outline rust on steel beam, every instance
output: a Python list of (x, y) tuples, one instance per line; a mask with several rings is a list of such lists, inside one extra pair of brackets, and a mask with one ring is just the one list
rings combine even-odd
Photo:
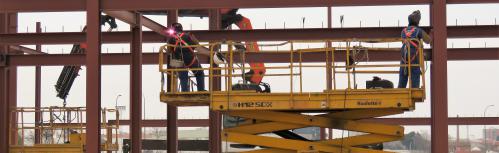
[[(167, 149), (168, 153), (174, 153), (178, 152), (178, 109), (176, 106), (172, 105), (167, 105), (167, 116), (168, 120), (167, 125), (168, 125), (167, 132)], [(167, 13), (168, 13), (167, 20), (167, 24), (170, 25), (174, 23), (178, 22), (178, 10), (168, 10)], [(176, 86), (175, 81), (172, 81), (172, 75), (167, 75), (167, 92), (172, 92), (172, 87)], [(158, 60), (158, 58), (155, 59)]]
[[(86, 130), (86, 152), (90, 152), (95, 153), (100, 152), (101, 138), (101, 126), (100, 122), (101, 118), (101, 27), (100, 22), (101, 12), (100, 1), (96, 0), (87, 0), (85, 4), (86, 4), (86, 19), (87, 23), (86, 40), (87, 46), (85, 61), (87, 70), (86, 91), (86, 110), (87, 108), (86, 119), (87, 123)], [(56, 5), (58, 4), (50, 3)]]
[[(182, 119), (177, 121), (178, 124), (176, 125), (179, 127), (208, 127), (209, 125), (209, 120), (207, 119)], [(142, 120), (142, 126), (145, 127), (166, 127), (168, 126), (167, 122), (169, 121), (167, 120)], [(121, 125), (130, 125), (130, 121), (128, 120), (120, 120), (119, 123)], [(110, 120), (109, 122), (112, 124), (113, 124), (117, 121), (115, 120)]]
[(433, 26), (432, 58), (431, 67), (431, 96), (431, 146), (431, 152), (440, 153), (449, 152), (448, 145), (448, 105), (447, 62), (448, 58), (447, 45), (448, 34), (446, 24), (446, 11), (447, 9), (446, 0), (434, 0), (430, 7), (430, 25)]
[[(44, 54), (42, 55), (9, 55), (9, 65), (26, 66), (34, 66), (38, 65), (47, 66), (76, 65), (85, 65), (85, 55), (81, 54)], [(448, 50), (448, 60), (454, 61), (465, 60), (499, 60), (499, 48), (453, 48)], [(255, 62), (276, 63), (289, 63), (289, 53), (269, 52), (260, 52), (258, 53), (247, 53), (247, 61)], [(110, 53), (108, 54), (102, 54), (102, 65), (129, 65), (131, 62), (129, 53)], [(396, 61), (400, 60), (400, 53), (393, 50), (386, 50), (384, 51), (381, 50), (377, 51), (369, 52), (369, 61)], [(315, 52), (306, 52), (302, 54), (303, 62), (325, 62), (325, 53)], [(142, 57), (144, 65), (153, 65), (158, 64), (158, 53), (143, 53)], [(345, 53), (341, 51), (337, 51), (335, 54), (335, 60), (342, 63), (345, 59)], [(208, 59), (200, 56), (199, 61), (204, 64), (208, 64)], [(238, 59), (238, 55), (234, 55), (234, 59)], [(431, 49), (424, 52), (431, 53)]]
[[(104, 0), (101, 7), (105, 10), (155, 10), (178, 9), (199, 9), (222, 8), (272, 8), (295, 7), (315, 7), (338, 6), (366, 6), (389, 5), (416, 5), (431, 4), (432, 0), (406, 0), (402, 1), (398, 0), (378, 0), (374, 1), (356, 0), (332, 0), (328, 1), (324, 0), (288, 1), (277, 1), (255, 0), (248, 1), (246, 0), (212, 0), (208, 1), (190, 0), (177, 1), (173, 0), (143, 0), (139, 1), (129, 0)], [(85, 0), (73, 0), (69, 1), (65, 0), (51, 0), (51, 3), (44, 3), (43, 1), (35, 0), (3, 0), (0, 6), (0, 11), (15, 12), (49, 12), (72, 11), (85, 11)], [(449, 0), (448, 3), (453, 4), (486, 3), (497, 3), (497, 0), (475, 0), (471, 1), (461, 0)], [(31, 4), (29, 5), (22, 5), (24, 4)]]
[[(190, 31), (202, 42), (227, 40), (242, 41), (246, 40), (251, 41), (271, 41), (294, 40), (310, 40), (333, 39), (337, 39), (356, 38), (360, 39), (389, 38), (399, 38), (402, 27), (369, 27), (364, 28), (325, 28), (303, 29), (266, 29), (244, 30), (210, 30)], [(64, 32), (62, 33), (43, 33), (39, 34), (35, 33), (0, 34), (0, 44), (31, 45), (39, 43), (42, 44), (69, 44), (85, 42), (85, 33), (79, 32)], [(480, 25), (478, 26), (451, 26), (447, 27), (449, 33), (448, 38), (480, 38), (499, 37), (499, 33), (492, 31), (499, 31), (499, 25)], [(132, 40), (129, 38), (130, 32), (105, 32), (102, 36), (103, 43), (128, 43)], [(153, 31), (145, 31), (143, 34), (143, 43), (156, 43), (165, 41), (165, 37)], [(429, 27), (423, 27), (424, 29), (429, 30)]]
[[(35, 112), (35, 125), (37, 128), (42, 119), (41, 112), (39, 112), (39, 108), (41, 107), (41, 66), (36, 66), (35, 69), (35, 108), (37, 112)], [(37, 129), (39, 128), (35, 129), (35, 144), (40, 144), (41, 140), (41, 129)], [(41, 24), (40, 22), (36, 22), (36, 31), (37, 33), (41, 33)], [(36, 45), (36, 50), (34, 51), (41, 52), (41, 45), (39, 44)]]
[[(116, 18), (122, 21), (131, 25), (138, 25), (135, 14), (137, 12), (129, 11), (104, 11), (106, 14)], [(140, 18), (140, 22), (142, 25), (142, 26), (146, 27), (159, 34), (163, 36), (167, 36), (165, 32), (163, 31), (167, 28), (162, 25), (142, 15), (138, 18)]]
[[(210, 122), (209, 127), (209, 152), (214, 153), (220, 153), (222, 152), (222, 148), (221, 141), (222, 143), (221, 134), (222, 116), (220, 112), (212, 111), (210, 109), (209, 114), (209, 118)], [(210, 9), (209, 12), (209, 29), (212, 30), (221, 30), (221, 14), (219, 9)], [(221, 77), (215, 77), (212, 82), (211, 86), (213, 91), (220, 91), (221, 89), (221, 83), (222, 85)], [(215, 70), (217, 71), (213, 71), (213, 75), (220, 75), (221, 71), (219, 70)], [(209, 46), (211, 47), (220, 48), (220, 46)], [(216, 68), (219, 65), (215, 65)]]
[(130, 60), (131, 60), (130, 71), (130, 111), (130, 117), (132, 121), (130, 130), (131, 138), (131, 149), (132, 153), (138, 153), (142, 152), (141, 146), (142, 140), (142, 128), (141, 124), (142, 118), (142, 72), (142, 35), (141, 14), (135, 13), (134, 19), (136, 24), (131, 26), (132, 35), (129, 36), (132, 37), (132, 41), (130, 44), (131, 51), (131, 55)]

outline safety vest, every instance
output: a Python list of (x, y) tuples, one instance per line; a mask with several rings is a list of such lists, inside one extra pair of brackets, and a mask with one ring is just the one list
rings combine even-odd
[[(191, 53), (193, 57), (191, 61), (192, 62), (188, 62), (190, 63), (184, 67), (190, 67), (195, 63), (197, 59), (195, 55), (194, 50), (193, 48), (189, 46), (189, 44), (185, 42), (182, 38), (185, 34), (184, 32), (180, 33), (182, 34), (176, 35), (175, 36), (176, 41), (174, 46), (175, 46), (173, 50), (173, 52), (175, 52), (177, 47), (179, 46), (179, 44), (183, 45), (181, 49), (185, 47), (188, 48)], [(181, 54), (182, 57), (183, 55), (183, 53), (179, 53)]]

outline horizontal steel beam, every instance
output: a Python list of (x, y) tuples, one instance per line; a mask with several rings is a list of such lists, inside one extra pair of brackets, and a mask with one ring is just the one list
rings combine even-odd
[[(211, 140), (178, 140), (178, 151), (183, 152), (208, 152), (209, 150), (209, 141)], [(141, 149), (144, 150), (167, 150), (167, 144), (168, 140), (162, 140), (146, 139), (142, 139), (142, 145)], [(130, 139), (123, 139), (123, 146), (130, 145), (131, 142)], [(153, 131), (156, 132), (163, 132), (161, 131)], [(156, 134), (160, 134), (158, 133), (153, 133)]]
[[(453, 117), (454, 118), (448, 118), (448, 125), (499, 125), (499, 117), (461, 117), (457, 118)], [(431, 118), (377, 118), (373, 119), (367, 119), (364, 121), (369, 121), (386, 124), (403, 125), (415, 126), (426, 125), (431, 125)]]
[[(136, 21), (138, 21), (134, 18), (136, 17), (136, 12), (130, 11), (104, 11), (106, 14), (122, 21), (131, 25), (135, 25), (137, 24)], [(141, 15), (140, 18), (140, 22), (142, 25), (142, 26), (146, 27), (159, 34), (163, 36), (167, 36), (165, 32), (166, 27), (146, 17)]]
[[(210, 124), (209, 123), (208, 119), (179, 119), (178, 122), (178, 126), (181, 127), (206, 127)], [(142, 122), (141, 122), (143, 127), (166, 127), (167, 125), (167, 120), (142, 120)], [(130, 120), (119, 120), (119, 124), (122, 125), (130, 125)], [(111, 124), (115, 124), (116, 120), (110, 120), (109, 123)]]
[[(199, 40), (204, 42), (229, 40), (238, 41), (271, 41), (304, 40), (342, 39), (354, 38), (361, 39), (366, 39), (399, 38), (402, 27), (385, 27), (377, 28), (372, 27), (370, 28), (337, 28), (329, 29), (325, 28), (307, 29), (263, 29), (251, 30), (211, 31), (205, 30), (192, 32)], [(29, 33), (7, 34), (0, 34), (0, 44), (30, 45), (37, 44), (67, 44), (80, 43), (85, 41), (85, 33), (79, 32), (65, 32), (61, 33)], [(476, 38), (499, 37), (499, 33), (493, 31), (499, 31), (499, 25), (484, 25), (480, 26), (448, 26), (448, 38)], [(102, 38), (103, 43), (128, 43), (131, 41), (130, 32), (104, 32)], [(151, 31), (145, 31), (143, 34), (143, 43), (160, 43), (166, 41), (166, 37)], [(423, 27), (424, 29), (429, 30), (429, 27)]]
[[(389, 5), (419, 5), (430, 4), (432, 0), (406, 0), (402, 1), (398, 0), (377, 0), (373, 1), (359, 0), (297, 0), (279, 1), (257, 0), (185, 0), (180, 1), (176, 0), (142, 0), (138, 1), (134, 0), (103, 0), (101, 5), (103, 10), (157, 10), (180, 9), (199, 9), (222, 8), (272, 8), (295, 7), (316, 7), (339, 6), (366, 6)], [(85, 11), (85, 0), (51, 0), (48, 2), (37, 0), (2, 0), (2, 5), (0, 5), (0, 11), (5, 12), (42, 12), (77, 11)], [(467, 0), (447, 0), (447, 4), (490, 3), (498, 3), (498, 0), (475, 0), (471, 1)]]
[(13, 46), (9, 46), (11, 52), (16, 52), (30, 54), (45, 54), (47, 53), (42, 52), (29, 48), (21, 46), (15, 45)]
[[(44, 66), (79, 65), (85, 65), (85, 54), (44, 54), (42, 55), (12, 55), (8, 56), (8, 65), (27, 66), (33, 66), (37, 65)], [(449, 60), (499, 60), (499, 48), (455, 48), (453, 49), (448, 49)], [(281, 52), (260, 52), (258, 53), (247, 53), (246, 58), (247, 62), (282, 63), (289, 63), (290, 55), (289, 53)], [(102, 65), (129, 65), (131, 62), (130, 53), (110, 53), (108, 54), (102, 54)], [(369, 61), (400, 61), (400, 54), (398, 51), (391, 49), (381, 50), (369, 52)], [(302, 54), (303, 62), (325, 62), (325, 58), (326, 56), (324, 52), (305, 52)], [(158, 64), (158, 53), (143, 53), (143, 65), (154, 65)], [(345, 60), (345, 54), (342, 50), (335, 53), (335, 60), (341, 62)], [(200, 61), (205, 64), (208, 63), (208, 58), (203, 56), (199, 56)], [(298, 62), (299, 55), (295, 54), (294, 62)], [(239, 59), (238, 55), (236, 54), (233, 59)], [(430, 52), (430, 50), (426, 50), (425, 52)]]
[[(414, 126), (431, 125), (431, 118), (376, 118), (372, 119), (367, 119), (362, 121), (374, 122), (379, 123), (386, 124), (401, 125)], [(458, 118), (452, 117), (454, 118), (448, 118), (449, 125), (499, 125), (499, 117), (462, 117)], [(180, 127), (207, 127), (209, 123), (209, 119), (182, 119), (178, 121)], [(142, 125), (145, 127), (166, 127), (167, 120), (142, 120)], [(130, 125), (129, 120), (120, 120), (120, 125)], [(115, 123), (115, 120), (110, 120), (110, 123)]]

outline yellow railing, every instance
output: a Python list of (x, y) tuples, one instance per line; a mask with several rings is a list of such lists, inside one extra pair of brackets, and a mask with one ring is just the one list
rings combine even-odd
[[(19, 107), (11, 112), (15, 119), (9, 121), (15, 123), (15, 127), (11, 127), (10, 131), (12, 132), (18, 133), (17, 142), (11, 142), (12, 146), (23, 147), (29, 147), (35, 145), (66, 144), (70, 143), (73, 144), (80, 144), (83, 148), (86, 129), (86, 125), (85, 121), (86, 109), (85, 107), (44, 107), (40, 108), (30, 107)], [(105, 131), (106, 139), (103, 143), (103, 150), (118, 150), (119, 111), (115, 109), (107, 109), (103, 108), (101, 114), (101, 129)], [(34, 143), (35, 136), (35, 131), (39, 131), (40, 144), (28, 144), (24, 141), (31, 138)], [(81, 139), (77, 142), (69, 142), (72, 134), (77, 134)], [(116, 122), (112, 123), (108, 122), (108, 115), (115, 115)], [(40, 122), (35, 122), (34, 118), (36, 113), (40, 115)]]
[[(346, 74), (348, 82), (346, 90), (356, 89), (355, 85), (352, 89), (352, 75), (361, 74), (390, 74), (399, 73), (399, 70), (356, 70), (355, 68), (360, 69), (385, 68), (397, 68), (404, 67), (409, 68), (408, 73), (408, 83), (409, 89), (412, 85), (411, 76), (412, 76), (410, 68), (417, 67), (421, 68), (421, 78), (422, 82), (420, 88), (425, 89), (425, 69), (423, 48), (420, 41), (416, 39), (408, 39), (405, 41), (402, 39), (343, 39), (341, 40), (300, 41), (288, 41), (283, 43), (263, 45), (259, 44), (261, 46), (284, 46), (289, 45), (289, 50), (269, 51), (260, 51), (260, 53), (276, 53), (289, 54), (289, 59), (288, 66), (276, 66), (272, 64), (267, 64), (265, 69), (271, 70), (276, 69), (284, 70), (285, 69), (289, 70), (289, 73), (276, 73), (272, 74), (268, 73), (263, 76), (289, 76), (290, 82), (290, 96), (293, 96), (295, 76), (299, 76), (299, 91), (303, 93), (303, 68), (319, 68), (330, 69), (332, 72), (332, 78), (331, 82), (333, 85), (332, 91), (337, 89), (337, 74)], [(165, 67), (165, 50), (169, 47), (175, 47), (172, 45), (163, 45), (159, 51), (159, 70), (162, 74), (161, 88), (161, 92), (165, 94), (165, 74), (173, 76), (168, 80), (174, 83), (177, 82), (176, 73), (180, 71), (198, 70), (209, 71), (209, 81), (208, 86), (210, 90), (207, 92), (212, 92), (214, 78), (225, 78), (225, 91), (231, 91), (232, 83), (232, 78), (242, 76), (245, 72), (237, 73), (232, 72), (236, 70), (246, 70), (245, 66), (239, 67), (234, 67), (233, 64), (235, 64), (234, 55), (238, 54), (231, 48), (238, 43), (230, 41), (226, 41), (227, 51), (223, 52), (228, 60), (226, 64), (221, 64), (222, 67), (216, 66), (213, 62), (213, 56), (215, 51), (213, 49), (215, 45), (223, 45), (223, 43), (212, 43), (201, 45), (193, 45), (189, 47), (206, 47), (210, 48), (209, 68), (169, 68)], [(354, 61), (350, 61), (349, 56), (355, 52), (362, 50), (367, 52), (371, 51), (388, 50), (399, 53), (401, 48), (392, 48), (388, 49), (384, 48), (362, 47), (350, 46), (357, 42), (380, 43), (417, 41), (420, 45), (417, 50), (419, 64), (413, 64), (409, 62), (405, 64), (359, 64)], [(346, 47), (330, 47), (302, 49), (295, 49), (295, 44), (300, 43), (325, 43), (327, 42), (340, 42), (346, 44)], [(331, 65), (324, 64), (304, 65), (303, 55), (309, 53), (325, 53), (324, 62), (329, 63), (330, 61)], [(337, 59), (338, 52), (346, 56), (345, 65), (338, 64)], [(178, 92), (175, 84), (173, 84), (170, 89), (171, 92)], [(240, 63), (250, 63), (253, 61), (244, 60)], [(221, 71), (221, 74), (214, 74), (214, 71)], [(408, 59), (412, 59), (411, 54), (408, 54)], [(406, 45), (409, 50), (411, 45)], [(298, 69), (296, 73), (295, 67)]]

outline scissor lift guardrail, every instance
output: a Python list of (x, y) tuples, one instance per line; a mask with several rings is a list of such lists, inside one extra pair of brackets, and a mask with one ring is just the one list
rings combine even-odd
[[(19, 133), (18, 137), (19, 141), (10, 143), (10, 153), (81, 153), (85, 152), (84, 147), (86, 143), (86, 125), (84, 117), (86, 113), (86, 107), (44, 107), (40, 108), (28, 107), (18, 107), (10, 113), (16, 117), (15, 121), (11, 120), (11, 122), (15, 122), (17, 125), (9, 130)], [(115, 115), (115, 120), (119, 121), (119, 112), (115, 109), (107, 109), (103, 108), (101, 114), (102, 119), (101, 128), (106, 132), (102, 132), (106, 137), (101, 145), (101, 151), (118, 151), (119, 147), (118, 142), (118, 137), (119, 123), (117, 122), (113, 124), (108, 122), (107, 118), (108, 114)], [(40, 144), (31, 144), (25, 141), (28, 139), (34, 139), (34, 136), (32, 135), (34, 130), (40, 130)], [(36, 113), (40, 113), (41, 121), (38, 123), (27, 119), (30, 117), (35, 116)], [(27, 137), (33, 136), (32, 138)]]
[[(233, 70), (244, 69), (232, 67), (235, 54), (232, 48), (233, 42), (227, 42), (228, 48), (226, 54), (229, 62), (221, 67), (213, 67), (213, 59), (210, 58), (210, 67), (202, 69), (209, 71), (209, 83), (210, 91), (190, 92), (178, 92), (176, 84), (176, 72), (190, 69), (168, 69), (164, 67), (163, 51), (168, 45), (163, 46), (160, 50), (160, 71), (162, 75), (162, 81), (160, 97), (160, 101), (177, 106), (210, 106), (211, 110), (223, 112), (224, 116), (230, 116), (244, 118), (245, 120), (232, 127), (225, 127), (222, 133), (222, 138), (226, 141), (257, 146), (263, 146), (264, 149), (245, 151), (249, 153), (317, 153), (321, 152), (334, 153), (383, 153), (388, 151), (361, 148), (365, 145), (394, 141), (401, 139), (404, 134), (404, 128), (400, 126), (366, 122), (359, 120), (398, 114), (415, 109), (415, 103), (425, 101), (425, 84), (423, 52), (422, 46), (417, 48), (419, 64), (400, 64), (368, 65), (352, 64), (348, 57), (360, 49), (350, 46), (351, 42), (392, 42), (396, 40), (327, 40), (322, 42), (340, 41), (346, 43), (346, 47), (306, 49), (293, 50), (293, 43), (304, 42), (306, 41), (290, 41), (280, 45), (289, 44), (291, 48), (288, 52), (290, 56), (289, 66), (270, 66), (266, 69), (289, 69), (289, 74), (266, 74), (266, 76), (290, 76), (290, 92), (282, 92), (263, 93), (247, 90), (232, 90), (232, 78), (243, 74), (233, 74)], [(352, 88), (351, 75), (358, 73), (391, 74), (399, 71), (388, 71), (372, 70), (368, 71), (354, 70), (354, 68), (378, 68), (381, 67), (403, 67), (410, 68), (417, 67), (421, 69), (422, 84), (421, 88), (361, 89)], [(366, 134), (330, 140), (318, 141), (292, 139), (264, 136), (262, 134), (307, 127), (311, 126), (361, 132)], [(303, 92), (302, 87), (302, 69), (307, 67), (321, 67), (332, 70), (333, 80), (333, 89), (326, 89), (321, 92)], [(325, 62), (331, 62), (333, 65), (302, 65), (302, 54), (308, 52), (326, 52)], [(345, 73), (348, 80), (348, 87), (344, 89), (336, 89), (336, 73)], [(344, 51), (347, 57), (345, 65), (336, 65), (334, 54), (340, 50)], [(225, 87), (223, 91), (212, 91), (215, 77), (224, 78)], [(171, 92), (165, 92), (165, 74), (171, 75), (170, 80), (173, 85), (169, 87)], [(299, 76), (300, 91), (293, 91), (294, 76)], [(209, 46), (220, 45), (220, 42), (204, 45)], [(221, 71), (225, 73), (215, 75), (214, 71)], [(361, 48), (367, 52), (371, 48)], [(321, 115), (309, 115), (313, 112)], [(409, 78), (409, 88), (412, 83)], [(296, 53), (299, 59), (295, 59)], [(411, 53), (407, 59), (411, 59)], [(295, 72), (295, 68), (300, 70)], [(399, 39), (395, 41), (403, 41)]]

